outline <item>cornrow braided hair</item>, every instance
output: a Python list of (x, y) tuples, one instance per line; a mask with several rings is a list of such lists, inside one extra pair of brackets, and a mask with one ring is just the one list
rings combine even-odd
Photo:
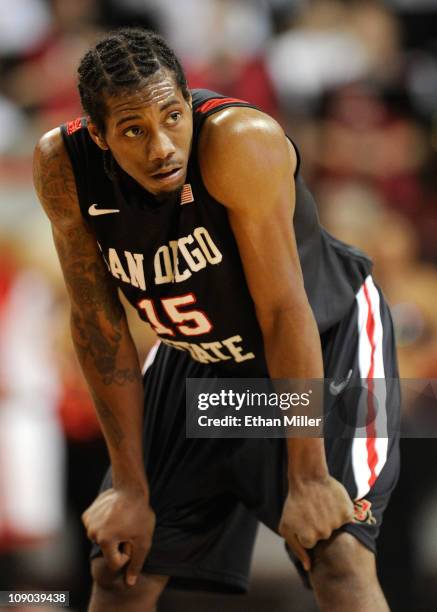
[(100, 133), (104, 134), (106, 110), (103, 94), (116, 95), (123, 92), (133, 91), (144, 85), (146, 80), (162, 68), (167, 69), (173, 74), (176, 83), (188, 101), (189, 95), (187, 81), (181, 65), (175, 54), (168, 46), (164, 39), (155, 32), (138, 28), (121, 28), (109, 33), (84, 55), (79, 65), (78, 72), (79, 80), (78, 85), (82, 106), (85, 112), (96, 126)]

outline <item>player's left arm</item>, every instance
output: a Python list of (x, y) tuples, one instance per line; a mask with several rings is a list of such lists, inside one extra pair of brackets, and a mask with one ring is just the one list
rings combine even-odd
[[(296, 153), (280, 126), (268, 116), (254, 109), (233, 108), (214, 115), (206, 123), (200, 143), (201, 171), (208, 191), (227, 208), (231, 226), (237, 242), (248, 286), (255, 305), (257, 318), (262, 331), (269, 374), (272, 379), (323, 379), (323, 366), (319, 332), (305, 291), (292, 220), (295, 204), (294, 172), (296, 167)], [(329, 537), (333, 531), (352, 518), (352, 504), (343, 487), (328, 475), (323, 438), (289, 438), (288, 443), (289, 467), (290, 507), (285, 506), (281, 524), (281, 532), (308, 568), (310, 560), (301, 547), (311, 548), (318, 540)]]

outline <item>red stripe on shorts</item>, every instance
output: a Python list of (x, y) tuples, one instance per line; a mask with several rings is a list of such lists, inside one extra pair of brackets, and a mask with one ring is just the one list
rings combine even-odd
[(368, 307), (368, 315), (366, 325), (366, 329), (371, 349), (371, 354), (369, 370), (367, 376), (367, 386), (368, 390), (367, 401), (367, 423), (366, 427), (367, 437), (366, 443), (368, 456), (367, 460), (370, 472), (369, 483), (370, 488), (375, 483), (377, 476), (375, 470), (378, 460), (378, 456), (375, 443), (376, 433), (375, 424), (376, 414), (374, 402), (374, 384), (373, 380), (374, 376), (375, 346), (374, 331), (375, 333), (375, 321), (372, 309), (372, 306), (367, 286), (364, 283), (363, 287), (366, 300)]

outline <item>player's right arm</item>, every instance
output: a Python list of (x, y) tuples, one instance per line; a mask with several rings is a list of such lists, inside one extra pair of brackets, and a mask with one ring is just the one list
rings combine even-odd
[[(95, 237), (83, 218), (79, 207), (74, 174), (58, 128), (43, 136), (34, 151), (34, 184), (41, 203), (51, 222), (54, 240), (71, 303), (71, 331), (74, 345), (83, 371), (90, 389), (111, 459), (113, 488), (100, 495), (84, 514), (83, 519), (89, 537), (99, 544), (110, 567), (116, 571), (130, 559), (126, 574), (127, 583), (132, 583), (140, 571), (151, 542), (154, 525), (154, 515), (149, 506), (149, 493), (144, 469), (142, 444), (143, 396), (142, 378), (137, 352), (129, 331), (124, 310), (118, 298), (118, 294), (98, 249)], [(124, 552), (119, 552), (120, 543), (124, 548)]]

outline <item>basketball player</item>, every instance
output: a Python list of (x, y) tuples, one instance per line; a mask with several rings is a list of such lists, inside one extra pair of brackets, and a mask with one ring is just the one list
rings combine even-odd
[[(311, 584), (321, 610), (375, 612), (388, 609), (375, 571), (375, 542), (385, 508), (398, 474), (398, 447), (395, 438), (379, 437), (375, 420), (367, 427), (368, 438), (341, 438), (341, 431), (327, 438), (259, 439), (187, 439), (185, 433), (185, 379), (224, 376), (304, 379), (333, 378), (336, 386), (325, 402), (334, 406), (349, 380), (397, 377), (390, 315), (381, 294), (370, 278), (371, 262), (359, 252), (333, 239), (319, 225), (313, 200), (300, 178), (298, 152), (274, 120), (245, 102), (206, 91), (190, 91), (178, 59), (158, 35), (137, 29), (122, 29), (108, 35), (83, 57), (79, 69), (79, 89), (86, 116), (45, 134), (35, 149), (35, 186), (49, 219), (70, 297), (72, 337), (98, 413), (112, 462), (95, 503), (82, 516), (93, 546), (91, 610), (152, 611), (166, 585), (230, 592), (245, 592), (257, 519), (281, 534), (294, 561)], [(137, 355), (117, 293), (117, 286), (162, 340), (151, 356), (143, 382)], [(399, 406), (398, 387), (391, 385), (379, 413), (388, 424), (395, 420)]]

